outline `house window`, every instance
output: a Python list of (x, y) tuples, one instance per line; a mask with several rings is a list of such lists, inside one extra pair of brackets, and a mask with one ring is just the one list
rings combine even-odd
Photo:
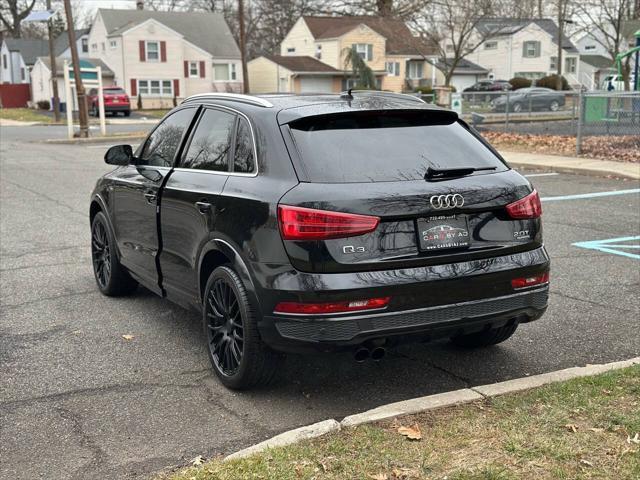
[(82, 53), (88, 53), (89, 51), (88, 39), (86, 38), (82, 38), (81, 41), (81, 47)]
[(295, 47), (288, 47), (287, 49), (287, 53), (295, 53)]
[(25, 69), (23, 68), (21, 68), (21, 80), (24, 81), (25, 81), (26, 76), (25, 73)]
[(117, 45), (117, 42), (115, 40), (111, 40), (110, 43), (110, 47), (111, 49), (115, 49)]
[(545, 76), (545, 72), (515, 72), (514, 77), (519, 77), (526, 78), (532, 80), (536, 80), (541, 78)]
[(2, 60), (3, 68), (6, 69), (7, 69), (7, 58), (6, 54), (3, 54), (2, 56)]
[(566, 58), (565, 59), (565, 72), (574, 74), (576, 71), (577, 62), (575, 57), (568, 57)]
[(423, 77), (423, 62), (409, 62), (409, 78), (412, 79), (422, 79)]
[(352, 46), (354, 46), (358, 55), (363, 59), (367, 61), (372, 61), (373, 57), (372, 50), (372, 44), (355, 44)]
[(198, 77), (199, 75), (199, 67), (198, 62), (194, 61), (190, 61), (189, 64), (189, 76), (192, 77)]
[(536, 58), (540, 56), (540, 41), (525, 41), (523, 44), (523, 58)]
[(173, 86), (171, 80), (159, 80), (146, 79), (144, 80), (138, 80), (138, 91), (140, 95), (158, 96), (173, 97)]
[(552, 72), (556, 72), (557, 70), (557, 57), (555, 56), (551, 56), (550, 59), (550, 69)]
[(101, 42), (101, 51), (104, 52), (105, 52), (106, 48), (105, 50), (105, 43), (103, 42)]
[(390, 76), (399, 76), (400, 74), (400, 63), (398, 62), (386, 62), (386, 67), (387, 75)]
[(321, 59), (322, 57), (322, 45), (316, 45), (316, 49), (315, 56), (317, 59)]
[(486, 43), (485, 41), (484, 48), (486, 50), (492, 50), (497, 49), (498, 45), (498, 42), (496, 41), (487, 41)]
[(146, 46), (145, 50), (146, 54), (146, 61), (159, 61), (159, 42), (155, 41), (146, 41)]
[(585, 51), (597, 50), (596, 49), (596, 45), (587, 45), (584, 47)]
[(91, 50), (95, 52), (97, 51), (98, 47), (97, 43), (93, 43), (91, 46)]
[(214, 81), (234, 81), (237, 79), (236, 68), (236, 63), (231, 63), (229, 64), (214, 64)]

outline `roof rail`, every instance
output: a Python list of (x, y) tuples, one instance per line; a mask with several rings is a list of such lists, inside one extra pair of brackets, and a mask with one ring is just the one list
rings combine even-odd
[(351, 89), (351, 90), (341, 92), (341, 96), (353, 95), (354, 94), (377, 95), (393, 97), (412, 101), (422, 103), (426, 103), (418, 97), (410, 94), (399, 93), (386, 91), (368, 90), (355, 90)]
[(194, 100), (207, 98), (214, 99), (236, 101), (266, 108), (270, 108), (274, 105), (266, 99), (251, 95), (231, 93), (221, 92), (213, 92), (209, 93), (206, 93), (191, 95), (181, 102), (184, 103)]

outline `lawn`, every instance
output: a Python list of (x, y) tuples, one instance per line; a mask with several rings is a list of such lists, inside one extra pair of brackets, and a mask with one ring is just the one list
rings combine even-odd
[[(347, 429), (325, 437), (291, 446), (274, 449), (252, 457), (223, 463), (218, 459), (161, 478), (175, 480), (288, 479), (333, 479), (404, 480), (417, 479), (482, 480), (501, 479), (597, 479), (636, 480), (640, 478), (640, 365), (625, 369), (551, 385), (523, 393), (504, 396), (456, 407), (445, 408), (389, 421)], [(399, 433), (400, 427), (408, 427), (422, 437), (418, 440), (411, 440)]]
[(170, 111), (167, 109), (157, 109), (155, 110), (138, 110), (137, 113), (141, 116), (143, 116), (153, 118), (162, 118)]
[(52, 122), (52, 118), (36, 110), (27, 108), (2, 108), (0, 111), (0, 118), (4, 119), (28, 122), (41, 122), (50, 123)]

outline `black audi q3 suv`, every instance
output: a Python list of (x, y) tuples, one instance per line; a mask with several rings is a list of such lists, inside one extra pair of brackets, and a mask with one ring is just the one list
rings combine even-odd
[(118, 167), (100, 178), (91, 197), (92, 260), (99, 290), (106, 295), (128, 295), (140, 284), (159, 295), (202, 314), (203, 330), (214, 372), (228, 388), (248, 388), (272, 379), (282, 352), (353, 350), (358, 359), (383, 357), (385, 348), (401, 342), (449, 338), (457, 345), (472, 347), (493, 345), (508, 339), (520, 324), (540, 318), (548, 305), (549, 259), (542, 242), (541, 199), (527, 180), (507, 165), (500, 155), (454, 112), (431, 106), (411, 96), (378, 92), (349, 92), (338, 95), (268, 95), (207, 94), (190, 97), (164, 117), (135, 152), (127, 145), (109, 148), (104, 161)]

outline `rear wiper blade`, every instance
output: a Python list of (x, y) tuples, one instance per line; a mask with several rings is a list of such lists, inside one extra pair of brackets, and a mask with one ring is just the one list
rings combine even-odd
[(436, 169), (429, 167), (424, 177), (427, 181), (444, 179), (449, 178), (461, 177), (469, 175), (475, 172), (480, 171), (496, 170), (495, 166), (490, 167), (483, 167), (479, 168), (473, 167), (463, 167), (447, 169)]

